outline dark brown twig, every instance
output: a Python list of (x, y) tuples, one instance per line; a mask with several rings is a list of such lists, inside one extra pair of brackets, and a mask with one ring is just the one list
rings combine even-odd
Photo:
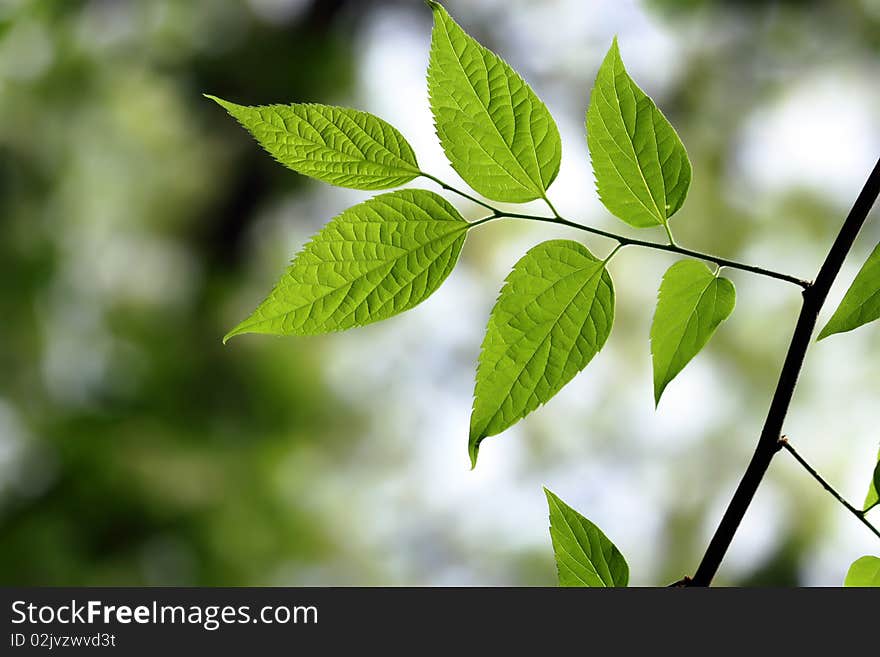
[(865, 525), (876, 536), (880, 539), (880, 531), (872, 524), (867, 520), (865, 512), (854, 507), (835, 490), (816, 470), (805, 461), (790, 443), (784, 435), (779, 441), (782, 448), (789, 452), (802, 467), (827, 491), (841, 504)]
[(729, 504), (693, 578), (692, 586), (707, 586), (711, 583), (758, 488), (774, 455), (781, 449), (779, 439), (820, 310), (840, 269), (880, 192), (880, 160), (878, 160), (848, 215), (818, 274), (814, 284), (803, 290), (803, 303), (765, 423), (753, 456)]

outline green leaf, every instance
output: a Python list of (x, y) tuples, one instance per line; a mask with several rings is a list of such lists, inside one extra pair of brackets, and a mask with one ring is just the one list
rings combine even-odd
[(616, 547), (599, 528), (570, 507), (552, 492), (544, 488), (550, 512), (550, 532), (557, 566), (559, 586), (584, 587), (626, 587), (629, 579), (629, 568), (623, 556)]
[(717, 328), (734, 310), (736, 297), (734, 285), (730, 280), (718, 277), (703, 263), (691, 260), (683, 260), (672, 265), (664, 276), (659, 291), (658, 302), (651, 329), (651, 343), (653, 360), (655, 404), (659, 404), (660, 397), (668, 384), (706, 344)]
[(603, 262), (598, 260), (580, 243), (564, 240), (552, 240), (540, 244), (530, 250), (518, 261), (509, 275), (489, 319), (478, 366), (470, 431), (469, 450), (472, 466), (476, 463), (480, 443), (485, 437), (497, 434), (546, 402), (587, 365), (604, 344), (611, 330), (614, 313), (614, 293), (612, 280)]
[(873, 472), (873, 476), (864, 502), (863, 509), (865, 513), (880, 503), (880, 495), (878, 495), (878, 491), (880, 491), (880, 453), (878, 453), (878, 461)]
[(587, 116), (587, 136), (595, 179), (600, 198), (610, 212), (634, 227), (649, 227), (667, 224), (668, 220), (683, 204), (691, 181), (691, 165), (684, 146), (673, 128), (654, 103), (627, 74), (615, 39), (599, 70), (591, 96)]
[(844, 583), (844, 587), (880, 587), (880, 558), (873, 556), (863, 556), (852, 563), (846, 576)]
[(880, 243), (878, 243), (857, 275), (844, 297), (840, 305), (819, 335), (819, 340), (834, 334), (850, 331), (880, 318)]
[(394, 127), (372, 114), (352, 109), (313, 104), (272, 105), (251, 107), (238, 105), (213, 96), (206, 95), (223, 107), (280, 163), (297, 172), (337, 186), (366, 190), (378, 190), (400, 186), (421, 175), (413, 150), (407, 141)]
[(310, 335), (342, 330), (382, 320), (414, 307), (435, 291), (452, 271), (462, 248), (469, 225), (447, 201), (433, 192), (414, 189), (384, 194), (348, 209), (323, 228), (294, 260), (269, 296), (252, 315), (229, 333), (224, 340), (242, 333), (257, 333), (287, 335)]
[(507, 63), (466, 34), (439, 3), (427, 2), (435, 14), (428, 72), (428, 88), (437, 134), (452, 167), (475, 190), (489, 199), (505, 202), (524, 202), (543, 197), (559, 171), (561, 156), (561, 141), (555, 122), (546, 107), (527, 84)]

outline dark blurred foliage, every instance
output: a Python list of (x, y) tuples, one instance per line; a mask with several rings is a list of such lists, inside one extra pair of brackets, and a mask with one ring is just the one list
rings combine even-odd
[[(346, 417), (328, 403), (316, 372), (314, 345), (294, 344), (250, 355), (223, 349), (219, 339), (229, 318), (218, 316), (239, 272), (242, 235), (248, 218), (270, 193), (302, 184), (251, 146), (200, 93), (208, 90), (231, 98), (316, 99), (338, 95), (351, 76), (351, 37), (361, 10), (360, 3), (324, 0), (307, 3), (294, 15), (267, 21), (238, 3), (190, 2), (120, 3), (28, 1), (3, 15), (0, 32), (17, 31), (19, 56), (52, 59), (33, 78), (7, 76), (0, 99), (0, 317), (0, 395), (26, 439), (0, 499), (0, 581), (6, 584), (240, 584), (266, 582), (287, 563), (327, 558), (333, 547), (308, 509), (280, 502), (272, 467), (299, 439), (320, 440), (330, 450)], [(96, 285), (89, 266), (113, 253), (125, 259), (103, 268), (108, 280)], [(132, 297), (120, 273), (139, 285), (184, 289), (142, 289)], [(140, 250), (152, 250), (157, 270), (126, 271), (151, 262)], [(4, 61), (7, 70), (30, 63)], [(209, 133), (232, 137), (220, 142)]]
[[(204, 585), (449, 582), (553, 583), (547, 528), (502, 496), (526, 487), (542, 505), (540, 482), (573, 481), (594, 506), (580, 509), (614, 536), (658, 536), (650, 545), (629, 545), (638, 558), (629, 565), (640, 583), (639, 560), (655, 559), (650, 574), (673, 582), (697, 562), (713, 522), (748, 458), (797, 309), (797, 297), (738, 277), (744, 306), (701, 358), (724, 380), (726, 404), (712, 410), (712, 429), (688, 444), (686, 407), (677, 426), (651, 434), (630, 395), (635, 380), (649, 384), (646, 333), (651, 305), (663, 260), (627, 258), (627, 276), (618, 276), (618, 316), (604, 381), (566, 417), (554, 408), (528, 422), (517, 442), (523, 456), (494, 481), (491, 466), (454, 486), (479, 490), (453, 512), (417, 499), (406, 480), (389, 494), (398, 504), (349, 528), (346, 500), (360, 496), (359, 484), (381, 488), (391, 470), (412, 466), (398, 446), (416, 442), (390, 410), (413, 400), (387, 397), (418, 377), (430, 394), (452, 379), (469, 386), (477, 339), (442, 350), (435, 336), (416, 343), (437, 356), (423, 369), (404, 333), (390, 363), (417, 363), (363, 400), (337, 400), (324, 372), (331, 343), (348, 344), (351, 335), (302, 340), (243, 340), (232, 349), (219, 340), (279, 272), (264, 246), (291, 226), (316, 225), (325, 215), (275, 226), (269, 219), (315, 188), (271, 160), (203, 92), (245, 103), (304, 101), (349, 104), (357, 92), (358, 41), (372, 12), (404, 8), (428, 31), (429, 18), (420, 1), (300, 0), (10, 0), (0, 4), (0, 439), (0, 581), (4, 584), (157, 584)], [(743, 199), (732, 155), (755, 108), (778, 96), (804, 74), (879, 59), (880, 15), (867, 0), (811, 1), (646, 0), (645, 11), (682, 38), (688, 57), (658, 100), (686, 143), (696, 172), (688, 203), (676, 219), (676, 237), (688, 246), (740, 258), (756, 241), (799, 274), (818, 262), (844, 209), (817, 188), (792, 190), (779, 198)], [(448, 2), (469, 31), (524, 68), (527, 78), (566, 89), (553, 100), (579, 116), (608, 36), (569, 67), (562, 54), (545, 80), (529, 68), (540, 56), (516, 41), (514, 12), (545, 11), (534, 32), (558, 29), (557, 2)], [(793, 467), (773, 471), (787, 502), (775, 504), (779, 526), (743, 530), (778, 536), (738, 584), (798, 584), (806, 558), (828, 532), (825, 517), (840, 512)], [(493, 227), (469, 240), (462, 265), (483, 277), (506, 234)], [(508, 547), (482, 524), (524, 521), (546, 544), (529, 539)], [(376, 447), (364, 444), (372, 405), (386, 413), (374, 434), (405, 434)], [(368, 555), (359, 553), (364, 525), (385, 527)], [(818, 401), (807, 373), (798, 398), (804, 405)], [(350, 467), (332, 485), (321, 487), (330, 470), (345, 461)], [(606, 13), (633, 11), (630, 3), (605, 3)], [(495, 279), (485, 282), (487, 304), (497, 292)], [(591, 3), (560, 3), (574, 14)], [(345, 482), (348, 471), (368, 473)]]

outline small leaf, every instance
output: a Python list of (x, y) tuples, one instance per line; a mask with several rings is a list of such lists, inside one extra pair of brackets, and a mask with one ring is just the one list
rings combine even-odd
[(704, 263), (685, 259), (672, 265), (664, 276), (659, 291), (658, 302), (651, 329), (651, 343), (653, 360), (655, 404), (659, 404), (660, 397), (668, 384), (706, 344), (717, 328), (733, 312), (735, 305), (735, 289), (731, 280), (716, 277)]
[(544, 488), (550, 512), (550, 532), (557, 565), (559, 585), (567, 587), (626, 587), (629, 579), (629, 568), (623, 556), (616, 547), (599, 528), (570, 507), (552, 492)]
[(297, 172), (337, 186), (366, 190), (378, 190), (400, 186), (421, 175), (413, 150), (403, 136), (391, 125), (372, 114), (352, 109), (315, 104), (270, 105), (249, 107), (239, 105), (208, 95), (213, 100), (222, 106), (280, 163)]
[(873, 556), (863, 556), (852, 563), (849, 569), (844, 582), (844, 587), (880, 587), (880, 558)]
[(438, 2), (427, 2), (433, 11), (434, 18), (428, 75), (430, 102), (438, 137), (453, 168), (473, 189), (489, 199), (505, 202), (524, 202), (543, 197), (559, 171), (561, 156), (561, 141), (555, 122), (546, 107), (527, 84), (507, 63), (466, 34)]
[(880, 491), (880, 453), (878, 453), (878, 461), (873, 472), (872, 480), (869, 485), (869, 487), (863, 507), (863, 511), (866, 512), (870, 510), (880, 502), (880, 496), (878, 496), (878, 491)]
[(818, 341), (833, 334), (850, 331), (880, 318), (880, 243), (878, 243), (857, 275), (834, 314), (819, 335)]
[(630, 78), (623, 64), (616, 37), (599, 70), (591, 96), (587, 116), (587, 136), (595, 179), (600, 198), (610, 212), (634, 227), (649, 227), (667, 224), (668, 220), (683, 204), (691, 181), (691, 165), (684, 147), (676, 132), (654, 103)]
[(603, 346), (611, 330), (614, 314), (614, 293), (612, 281), (604, 262), (598, 260), (580, 243), (564, 240), (552, 240), (537, 245), (518, 261), (509, 275), (490, 316), (477, 370), (469, 445), (472, 467), (476, 462), (480, 443), (485, 437), (498, 434), (549, 400), (587, 364)]
[(384, 194), (346, 210), (321, 230), (295, 259), (269, 296), (252, 315), (229, 333), (224, 340), (242, 333), (257, 333), (287, 335), (310, 335), (342, 330), (382, 320), (414, 307), (435, 291), (452, 271), (462, 248), (469, 225), (447, 201), (433, 192), (414, 189)]

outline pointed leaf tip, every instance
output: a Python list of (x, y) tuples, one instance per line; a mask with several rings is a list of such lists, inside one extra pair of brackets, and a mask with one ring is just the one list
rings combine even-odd
[(235, 336), (235, 331), (233, 330), (225, 335), (222, 339), (222, 344), (225, 346), (231, 338)]
[(223, 337), (222, 342), (225, 346), (231, 338), (235, 337), (244, 333), (249, 332), (245, 326), (247, 320), (244, 322), (240, 323), (231, 330)]
[(691, 260), (684, 260), (676, 263), (667, 270), (660, 285), (657, 305), (650, 332), (654, 380), (655, 410), (666, 387), (702, 349), (713, 335), (719, 325), (729, 317), (735, 308), (736, 297), (735, 288), (730, 280), (716, 276), (705, 264)]
[(595, 180), (600, 199), (610, 212), (633, 227), (646, 228), (665, 225), (684, 203), (692, 177), (691, 165), (684, 147), (677, 133), (655, 104), (627, 73), (615, 37), (598, 71), (591, 95), (586, 119), (587, 137)]
[(559, 586), (591, 587), (624, 587), (628, 585), (629, 577), (629, 568), (625, 559), (613, 542), (593, 523), (569, 506), (551, 491), (544, 487), (549, 510), (551, 539), (556, 560)]
[(604, 264), (578, 242), (567, 240), (550, 240), (533, 247), (516, 264), (508, 276), (490, 316), (477, 367), (470, 431), (472, 450), (484, 437), (497, 435), (548, 401), (591, 361), (604, 345), (610, 333), (614, 317), (614, 293), (612, 280)]
[(847, 291), (838, 308), (818, 336), (817, 341), (835, 334), (848, 332), (869, 323), (880, 319), (880, 243), (878, 243), (860, 270)]
[(203, 97), (213, 101), (231, 113), (233, 108), (241, 107), (237, 105), (212, 94), (202, 93)]
[(380, 190), (401, 186), (421, 175), (416, 156), (411, 146), (400, 132), (387, 122), (372, 114), (354, 109), (310, 103), (279, 104), (256, 106), (243, 106), (210, 96), (250, 133), (265, 150), (281, 164), (296, 172), (336, 186), (366, 190)]
[(548, 109), (526, 82), (508, 63), (467, 34), (439, 3), (429, 2), (434, 14), (428, 72), (428, 93), (437, 135), (446, 156), (453, 168), (471, 188), (491, 200), (516, 203), (534, 200), (543, 197), (559, 172), (562, 145), (558, 129)]
[(456, 264), (468, 231), (468, 224), (448, 201), (434, 192), (417, 189), (407, 189), (380, 195), (349, 208), (326, 225), (295, 258), (270, 294), (250, 316), (230, 332), (229, 337), (242, 333), (285, 335), (313, 335), (348, 329), (386, 319), (416, 306), (430, 296), (445, 280)]
[(471, 470), (475, 469), (477, 463), (479, 452), (480, 444), (485, 436), (474, 436), (472, 435), (469, 441), (468, 450), (471, 466)]

